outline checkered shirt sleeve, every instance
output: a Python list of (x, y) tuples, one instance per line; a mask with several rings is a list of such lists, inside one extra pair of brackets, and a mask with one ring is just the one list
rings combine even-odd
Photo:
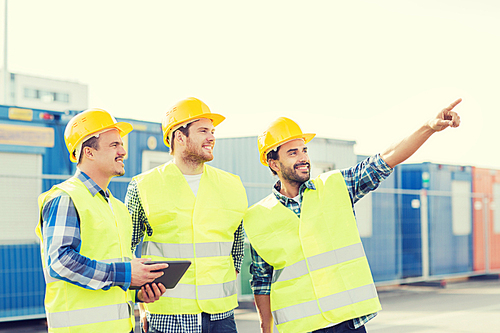
[[(118, 286), (124, 290), (129, 288), (131, 280), (131, 263), (106, 263), (90, 259), (80, 254), (82, 240), (80, 234), (80, 221), (78, 213), (70, 196), (62, 191), (55, 191), (47, 199), (42, 209), (42, 231), (45, 260), (51, 277), (65, 281), (90, 290), (107, 290), (114, 286)], [(75, 176), (82, 181), (93, 195), (101, 195), (107, 200), (105, 192), (91, 179), (82, 172), (78, 171)]]

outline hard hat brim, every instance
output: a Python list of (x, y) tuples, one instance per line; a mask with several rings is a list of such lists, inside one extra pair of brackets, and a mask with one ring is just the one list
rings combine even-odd
[[(133, 126), (129, 123), (123, 122), (118, 122), (106, 127), (104, 127), (94, 132), (88, 134), (91, 135), (95, 133), (100, 132), (107, 129), (117, 129), (121, 137), (123, 137), (128, 134), (133, 130)], [(70, 158), (71, 162), (77, 163), (78, 162), (74, 156), (72, 151), (71, 155), (70, 153)], [(82, 141), (80, 141), (75, 144), (75, 148), (78, 144)]]
[(193, 120), (200, 119), (204, 118), (209, 119), (212, 121), (214, 127), (218, 126), (221, 122), (225, 120), (225, 117), (219, 114), (213, 113), (207, 113), (195, 116), (184, 119), (182, 121), (176, 122), (170, 125), (163, 138), (164, 143), (167, 147), (171, 147), (167, 140), (169, 133), (171, 129), (183, 123), (193, 121)]
[(259, 157), (261, 162), (264, 166), (268, 166), (267, 159), (267, 155), (270, 151), (275, 149), (280, 146), (290, 141), (297, 139), (303, 139), (306, 145), (309, 142), (317, 135), (313, 133), (302, 133), (304, 134), (297, 135), (280, 141), (271, 147)]
[(133, 126), (129, 123), (123, 122), (119, 122), (115, 124), (113, 125), (115, 126), (111, 126), (108, 128), (116, 128), (119, 130), (121, 137), (123, 137), (128, 134), (133, 130)]

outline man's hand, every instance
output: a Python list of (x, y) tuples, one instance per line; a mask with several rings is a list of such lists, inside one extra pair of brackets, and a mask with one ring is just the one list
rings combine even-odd
[(166, 289), (160, 282), (160, 284), (152, 283), (153, 284), (148, 284), (145, 286), (141, 287), (137, 295), (137, 298), (141, 301), (145, 303), (151, 303), (158, 300), (161, 296), (165, 293)]
[[(145, 303), (151, 303), (158, 300), (166, 291), (166, 289), (163, 284), (152, 283), (142, 287), (137, 294), (137, 298), (141, 301)], [(142, 323), (144, 332), (148, 332), (148, 324), (146, 314), (146, 312), (144, 308), (143, 303), (139, 303), (140, 316), (140, 320)]]
[(154, 272), (168, 267), (168, 264), (162, 264), (146, 265), (143, 263), (151, 259), (141, 258), (136, 258), (131, 261), (132, 276), (131, 281), (131, 286), (141, 286), (147, 283), (151, 283), (157, 278), (163, 275), (165, 273), (161, 272)]
[(461, 98), (450, 104), (447, 108), (445, 108), (437, 115), (435, 119), (430, 120), (428, 124), (430, 128), (437, 132), (441, 131), (450, 126), (453, 127), (458, 127), (460, 124), (460, 118), (456, 112), (452, 111), (456, 105), (458, 105), (462, 100)]
[(148, 324), (147, 320), (146, 311), (144, 307), (143, 303), (138, 303), (139, 310), (140, 316), (140, 321), (142, 324), (142, 331), (140, 332), (148, 332)]
[(397, 144), (392, 146), (387, 149), (379, 156), (392, 168), (401, 163), (414, 154), (428, 138), (436, 132), (441, 131), (450, 126), (453, 127), (458, 127), (460, 124), (460, 118), (456, 112), (452, 111), (456, 105), (457, 105), (463, 100), (460, 98), (441, 111), (435, 118), (428, 121), (420, 128)]

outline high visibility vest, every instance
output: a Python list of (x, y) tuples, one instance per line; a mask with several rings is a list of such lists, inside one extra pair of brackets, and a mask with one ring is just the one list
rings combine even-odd
[(244, 218), (244, 228), (250, 242), (259, 255), (274, 268), (271, 290), (271, 310), (279, 332), (308, 332), (323, 328), (333, 323), (340, 323), (350, 319), (377, 312), (381, 308), (370, 270), (358, 232), (348, 191), (341, 173), (337, 171), (324, 174), (312, 180), (317, 190), (306, 189), (303, 196), (300, 220), (297, 215), (278, 201), (273, 193), (250, 208)]
[(239, 177), (205, 164), (196, 197), (178, 167), (170, 162), (133, 178), (137, 181), (140, 199), (149, 223), (153, 230), (152, 237), (145, 235), (142, 256), (155, 260), (190, 260), (192, 264), (174, 289), (169, 289), (158, 301), (144, 305), (150, 313), (163, 314), (223, 313), (237, 307), (237, 297), (236, 274), (231, 253), (234, 240), (234, 234), (241, 222), (247, 207), (246, 193)]
[[(133, 298), (131, 292), (126, 292), (118, 286), (112, 287), (108, 290), (89, 290), (59, 279), (52, 278), (49, 274), (47, 264), (44, 257), (44, 241), (42, 235), (41, 218), (36, 229), (36, 233), (41, 240), (42, 260), (46, 284), (45, 307), (47, 316), (49, 332), (59, 333), (116, 332), (130, 332), (135, 325)], [(80, 229), (81, 243), (80, 254), (91, 259), (107, 263), (129, 261), (133, 258), (130, 244), (132, 233), (132, 224), (130, 216), (124, 204), (110, 195), (109, 199), (112, 206), (100, 195), (93, 196), (82, 182), (74, 176), (39, 196), (40, 217), (46, 199), (53, 191), (60, 190), (66, 192), (71, 197), (80, 218)]]

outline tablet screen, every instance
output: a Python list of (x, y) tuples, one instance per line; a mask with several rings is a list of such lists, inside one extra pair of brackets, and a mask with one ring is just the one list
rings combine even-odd
[[(162, 283), (167, 289), (171, 289), (175, 287), (184, 274), (191, 264), (191, 261), (148, 261), (143, 264), (149, 265), (154, 264), (165, 263), (169, 265), (167, 268), (163, 269), (164, 275), (154, 280), (153, 283)], [(141, 288), (137, 286), (131, 286), (130, 289), (134, 290)]]

